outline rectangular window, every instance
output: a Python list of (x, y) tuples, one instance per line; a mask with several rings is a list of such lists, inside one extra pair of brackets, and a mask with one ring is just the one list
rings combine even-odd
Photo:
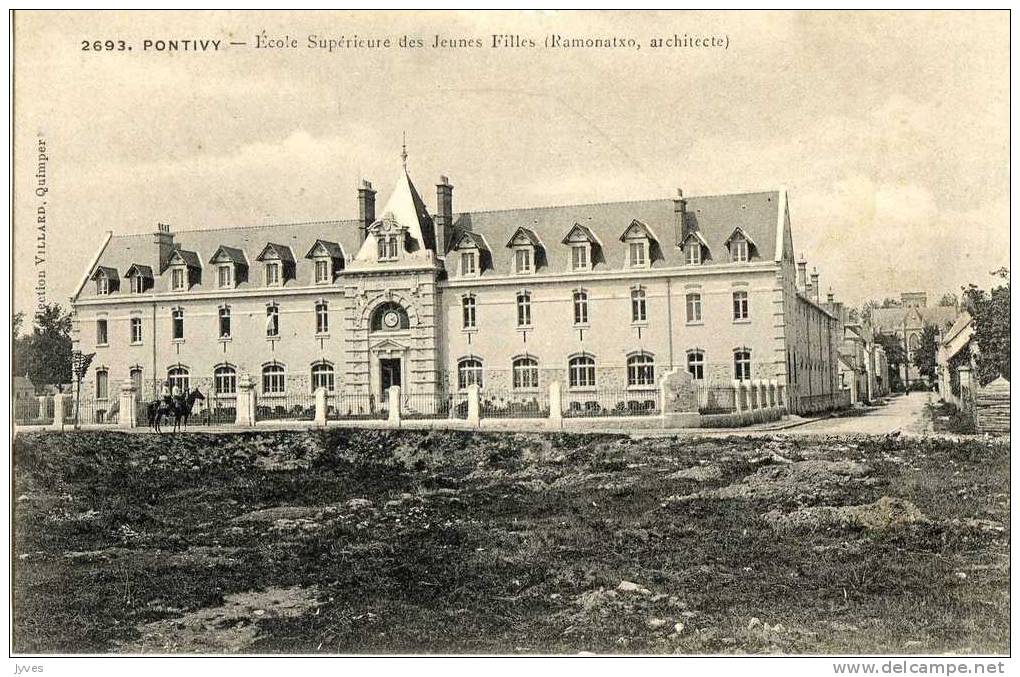
[(136, 275), (132, 277), (131, 282), (132, 292), (138, 294), (143, 293), (145, 285), (144, 286), (145, 279), (140, 275)]
[(277, 306), (274, 305), (267, 307), (266, 316), (266, 337), (279, 337), (279, 310)]
[(265, 270), (266, 286), (276, 286), (280, 284), (281, 275), (280, 274), (280, 263), (266, 263)]
[(222, 339), (231, 337), (231, 313), (229, 307), (223, 307), (219, 309), (219, 337)]
[(686, 314), (688, 323), (696, 323), (702, 321), (702, 302), (700, 293), (691, 293), (686, 295)]
[(398, 257), (397, 236), (392, 236), (387, 238), (388, 242), (388, 258), (395, 261)]
[(184, 340), (184, 313), (183, 309), (174, 309), (172, 312), (172, 340)]
[(740, 238), (738, 238), (731, 241), (731, 257), (734, 262), (744, 262), (748, 261), (748, 248), (747, 241)]
[(588, 324), (588, 298), (586, 292), (580, 291), (574, 293), (574, 325), (584, 325)]
[(642, 289), (636, 289), (631, 292), (632, 306), (632, 322), (647, 322), (646, 301), (646, 292)]
[(96, 395), (97, 399), (108, 399), (108, 373), (104, 370), (98, 370), (96, 373)]
[(630, 258), (630, 266), (643, 266), (647, 264), (645, 242), (631, 242), (629, 246)]
[(572, 248), (572, 270), (585, 270), (589, 268), (588, 258), (588, 247), (585, 245), (574, 245)]
[(175, 291), (186, 290), (186, 268), (177, 267), (172, 269), (171, 274), (171, 288)]
[(96, 342), (97, 346), (108, 345), (108, 320), (104, 319), (98, 319), (96, 325)]
[(749, 318), (748, 307), (748, 293), (745, 291), (738, 291), (733, 293), (733, 320), (745, 320)]
[(328, 305), (324, 302), (316, 304), (315, 308), (316, 320), (316, 333), (321, 335), (329, 333), (329, 322)]
[(750, 380), (751, 374), (750, 351), (743, 350), (734, 352), (734, 377), (738, 380)]
[(330, 261), (323, 259), (315, 260), (315, 281), (317, 284), (321, 284), (330, 282)]
[(475, 252), (465, 252), (461, 254), (461, 274), (466, 276), (469, 275), (473, 275), (477, 274), (476, 256)]
[(233, 287), (233, 269), (231, 265), (222, 265), (218, 267), (217, 275), (218, 287), (221, 288), (229, 288)]
[(688, 265), (697, 265), (701, 263), (701, 250), (702, 248), (700, 244), (692, 241), (686, 248), (685, 253), (685, 260)]
[(463, 329), (471, 329), (476, 328), (476, 300), (474, 296), (467, 296), (462, 299), (462, 311)]
[(143, 339), (142, 332), (142, 317), (132, 317), (130, 320), (130, 340), (132, 344), (141, 344)]
[(97, 278), (96, 283), (97, 295), (105, 295), (109, 294), (109, 282), (105, 275)]
[(704, 354), (699, 351), (694, 351), (689, 353), (688, 354), (688, 371), (695, 380), (704, 380)]
[(517, 249), (515, 252), (515, 269), (518, 274), (530, 273), (532, 270), (532, 253), (530, 249)]
[(531, 326), (531, 305), (530, 294), (526, 293), (522, 293), (517, 296), (517, 321), (518, 327), (524, 327)]

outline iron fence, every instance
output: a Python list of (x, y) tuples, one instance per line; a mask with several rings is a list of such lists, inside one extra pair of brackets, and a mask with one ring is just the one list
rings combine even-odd
[(15, 423), (23, 425), (47, 425), (53, 423), (54, 411), (54, 405), (52, 397), (40, 398), (35, 396), (16, 399), (14, 403), (14, 417)]
[(736, 390), (730, 385), (717, 385), (699, 384), (697, 388), (698, 404), (699, 413), (706, 414), (732, 413), (736, 411)]
[(387, 408), (382, 406), (378, 399), (372, 393), (339, 391), (327, 394), (327, 419), (332, 420), (355, 419), (385, 419), (388, 414)]
[(562, 398), (564, 417), (593, 417), (654, 415), (661, 412), (660, 394), (658, 389), (637, 390), (617, 389), (598, 389), (590, 391), (567, 391)]
[(481, 418), (548, 418), (550, 411), (548, 390), (544, 389), (528, 392), (508, 390), (485, 390), (480, 392), (479, 411)]
[(315, 414), (315, 398), (313, 394), (298, 392), (294, 393), (266, 394), (256, 396), (255, 415), (256, 421), (279, 420), (314, 420)]
[(449, 418), (454, 407), (452, 395), (442, 390), (432, 392), (401, 392), (401, 417), (409, 419), (440, 419)]

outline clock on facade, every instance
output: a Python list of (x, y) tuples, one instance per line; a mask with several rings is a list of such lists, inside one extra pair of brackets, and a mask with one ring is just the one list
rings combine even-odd
[(391, 329), (396, 328), (399, 324), (399, 317), (397, 313), (393, 311), (389, 311), (384, 314), (383, 318), (383, 322), (385, 326)]

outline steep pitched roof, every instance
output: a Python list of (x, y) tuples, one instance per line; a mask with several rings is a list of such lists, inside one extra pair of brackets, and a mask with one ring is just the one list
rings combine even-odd
[[(661, 242), (661, 255), (651, 261), (652, 268), (682, 265), (682, 252), (674, 243), (681, 235), (677, 228), (673, 199), (634, 201), (455, 213), (452, 224), (456, 234), (466, 231), (484, 235), (489, 242), (508, 242), (520, 227), (526, 228), (538, 241), (558, 244), (546, 247), (547, 272), (566, 272), (571, 270), (570, 248), (558, 245), (563, 230), (576, 223), (585, 226), (601, 239), (605, 264), (611, 268), (623, 268), (626, 258), (626, 245), (614, 236), (637, 219), (666, 239)], [(738, 224), (756, 243), (761, 259), (768, 261), (775, 257), (777, 223), (781, 223), (779, 191), (712, 196), (688, 196), (684, 231), (695, 231), (710, 250), (724, 251), (724, 242)], [(510, 256), (493, 255), (491, 274), (509, 274), (511, 267)]]
[(321, 251), (331, 258), (343, 258), (343, 253), (342, 249), (338, 243), (320, 239), (316, 240), (306, 254), (304, 258), (308, 259), (317, 255), (316, 252)]
[(480, 234), (469, 231), (461, 231), (451, 242), (451, 251), (466, 246), (472, 246), (478, 249), (488, 251), (489, 247), (484, 237)]
[(220, 245), (209, 259), (209, 263), (216, 263), (225, 259), (236, 265), (243, 266), (248, 265), (244, 251), (238, 248)]
[(101, 275), (105, 276), (106, 278), (115, 280), (119, 279), (118, 272), (116, 268), (101, 265), (97, 266), (90, 279), (95, 279)]
[(410, 236), (418, 241), (426, 248), (435, 251), (436, 246), (433, 222), (423, 201), (405, 169), (398, 178), (395, 187), (381, 213), (385, 217), (388, 213), (400, 224), (406, 227)]
[(177, 247), (170, 258), (170, 261), (178, 260), (190, 268), (201, 268), (200, 258), (196, 252)]
[(140, 264), (132, 264), (124, 276), (129, 277), (138, 276), (149, 280), (153, 280), (153, 272), (151, 266)]
[(600, 243), (598, 239), (592, 231), (588, 227), (578, 224), (574, 224), (565, 235), (561, 241), (562, 244), (567, 244), (587, 241), (592, 244), (599, 245)]
[(534, 231), (528, 228), (522, 227), (518, 227), (513, 233), (507, 241), (506, 247), (510, 247), (525, 244), (529, 244), (537, 248), (543, 247), (542, 241)]
[(629, 225), (624, 230), (619, 237), (620, 241), (625, 241), (630, 237), (643, 236), (658, 241), (658, 238), (649, 226), (639, 219), (633, 219)]
[(272, 242), (268, 242), (256, 258), (257, 261), (264, 261), (272, 255), (277, 259), (289, 263), (296, 263), (295, 258), (289, 246)]
[(873, 309), (871, 319), (873, 325), (877, 331), (891, 332), (902, 328), (905, 320), (908, 322), (908, 327), (917, 327), (917, 318), (920, 318), (920, 324), (929, 324), (939, 327), (943, 327), (953, 322), (959, 315), (958, 309), (954, 307), (933, 306), (912, 308), (898, 307)]

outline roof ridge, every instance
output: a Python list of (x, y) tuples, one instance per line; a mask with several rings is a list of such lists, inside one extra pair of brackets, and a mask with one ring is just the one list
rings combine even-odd
[[(651, 202), (672, 201), (671, 197), (651, 198), (627, 200), (618, 200), (551, 205), (524, 207), (510, 207), (495, 209), (469, 210), (454, 212), (455, 215), (493, 213), (498, 212), (542, 210), (560, 208), (597, 206), (621, 204), (633, 204), (645, 202)], [(761, 195), (781, 192), (777, 189), (773, 190), (754, 191), (738, 193), (724, 193), (700, 195), (684, 196), (686, 200), (703, 198), (736, 197), (755, 195)]]

